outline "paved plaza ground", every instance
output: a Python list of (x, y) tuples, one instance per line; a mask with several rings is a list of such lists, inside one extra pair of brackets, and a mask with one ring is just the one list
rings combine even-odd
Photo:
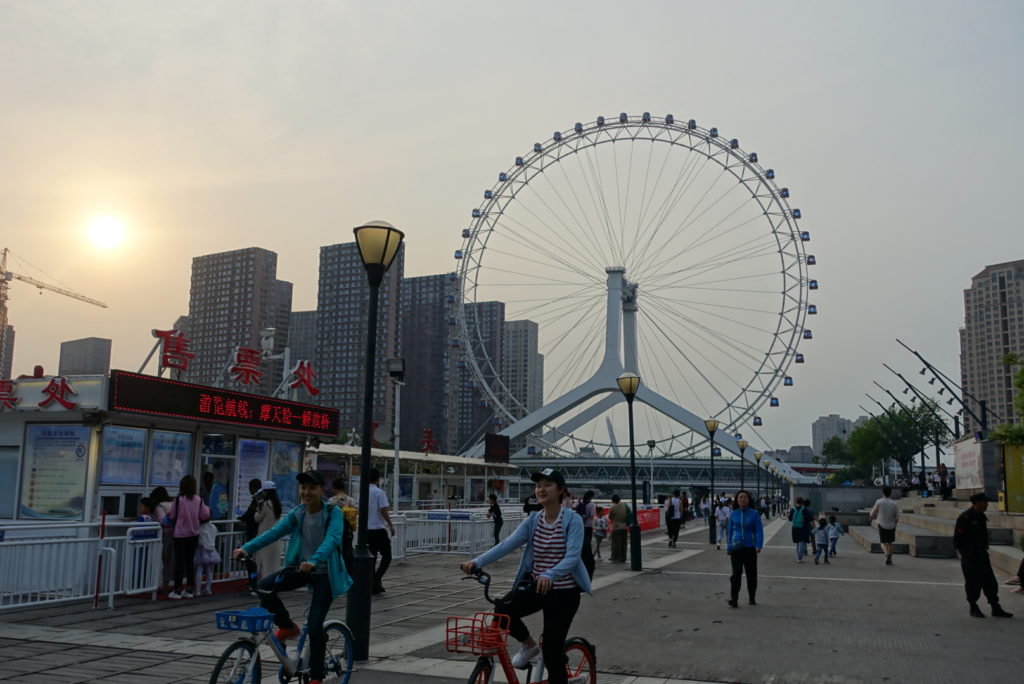
[[(729, 557), (707, 544), (706, 528), (688, 525), (676, 549), (668, 549), (661, 532), (644, 535), (644, 572), (635, 573), (618, 564), (599, 562), (593, 597), (585, 597), (571, 630), (596, 644), (600, 684), (652, 684), (668, 682), (910, 682), (1019, 681), (1021, 674), (1020, 644), (1024, 642), (1024, 597), (1001, 587), (1002, 605), (1019, 616), (1009, 620), (969, 618), (957, 561), (899, 556), (890, 568), (847, 538), (841, 539), (839, 556), (832, 565), (796, 564), (787, 526), (777, 519), (768, 525), (766, 547), (759, 560), (761, 580), (757, 606), (748, 606), (743, 592), (738, 610), (727, 607)], [(114, 610), (91, 610), (91, 605), (64, 604), (0, 612), (0, 682), (80, 682), (148, 684), (207, 682), (216, 658), (233, 635), (214, 629), (213, 612), (252, 605), (247, 595), (231, 593), (177, 602), (119, 597)], [(371, 658), (353, 675), (352, 683), (437, 684), (467, 680), (472, 657), (446, 653), (443, 647), (444, 617), (485, 609), (479, 584), (461, 581), (456, 565), (463, 557), (435, 554), (410, 557), (405, 563), (393, 565), (386, 578), (387, 594), (374, 598)], [(490, 568), (503, 587), (513, 578), (517, 559), (508, 558)], [(286, 601), (300, 613), (309, 595), (298, 591)], [(345, 619), (344, 597), (332, 606), (331, 617)], [(264, 667), (265, 682), (277, 681), (276, 668)]]

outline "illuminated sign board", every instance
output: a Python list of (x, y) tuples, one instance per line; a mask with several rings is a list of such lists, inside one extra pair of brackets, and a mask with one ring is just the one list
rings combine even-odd
[(127, 372), (114, 369), (111, 373), (109, 397), (109, 410), (163, 416), (181, 419), (206, 421), (294, 432), (304, 434), (334, 437), (338, 434), (339, 417), (336, 409), (295, 402)]

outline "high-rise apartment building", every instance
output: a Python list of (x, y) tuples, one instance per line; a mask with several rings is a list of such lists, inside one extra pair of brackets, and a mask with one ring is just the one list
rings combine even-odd
[[(964, 326), (960, 331), (961, 355), (961, 384), (965, 392), (961, 398), (979, 418), (983, 417), (980, 402), (985, 402), (989, 429), (999, 423), (1021, 420), (1013, 413), (1013, 399), (1015, 391), (1012, 384), (1013, 371), (1003, 364), (1003, 357), (1008, 353), (1024, 354), (1024, 260), (989, 265), (973, 277), (969, 288), (964, 291)], [(982, 428), (965, 410), (963, 417), (965, 434), (970, 434)]]
[(317, 317), (317, 310), (292, 312), (290, 322), (288, 344), (292, 368), (299, 360), (307, 360), (312, 363), (315, 371), (319, 374), (320, 370), (316, 355)]
[(812, 447), (815, 455), (821, 456), (824, 444), (834, 437), (840, 437), (843, 441), (847, 440), (853, 429), (853, 422), (836, 414), (830, 414), (826, 416), (821, 416), (812, 423)]
[(13, 325), (5, 325), (3, 335), (0, 335), (0, 379), (8, 379), (12, 378), (14, 350), (15, 346), (15, 331)]
[(468, 368), (460, 369), (458, 390), (452, 389), (452, 400), (456, 403), (457, 431), (456, 447), (452, 453), (465, 451), (483, 439), (488, 432), (495, 432), (503, 426), (497, 419), (494, 408), (479, 384), (484, 382), (494, 389), (498, 386), (498, 376), (502, 368), (502, 358), (505, 303), (496, 301), (464, 304), (464, 314), (468, 323), (469, 340), (457, 340), (463, 353), (474, 355), (487, 378), (475, 378)]
[[(529, 320), (505, 321), (502, 344), (502, 382), (510, 397), (509, 403), (515, 418), (519, 419), (540, 408), (543, 404), (544, 357), (539, 352), (539, 327), (536, 322)], [(528, 445), (524, 439), (510, 445), (513, 454)]]
[(441, 452), (447, 452), (449, 447), (449, 397), (454, 365), (461, 356), (450, 346), (456, 327), (453, 309), (458, 291), (458, 276), (453, 272), (419, 277), (405, 278), (402, 284), (402, 356), (405, 360), (405, 378), (401, 396), (400, 444), (404, 449), (419, 450), (424, 430), (429, 429)]
[(73, 375), (107, 374), (110, 369), (110, 363), (112, 340), (103, 338), (90, 337), (82, 339), (62, 342), (60, 348), (59, 367), (58, 374), (62, 376)]
[[(322, 246), (320, 252), (316, 342), (317, 373), (321, 393), (316, 400), (321, 404), (339, 409), (340, 429), (362, 431), (363, 405), (369, 288), (366, 272), (356, 242)], [(386, 368), (386, 360), (400, 355), (401, 285), (404, 273), (404, 244), (381, 282), (379, 292), (374, 389), (374, 420), (382, 426), (393, 426), (394, 410), (394, 388)]]
[(188, 335), (192, 342), (190, 350), (196, 354), (183, 378), (190, 382), (228, 387), (259, 394), (270, 394), (282, 381), (281, 361), (262, 360), (258, 368), (264, 373), (258, 384), (242, 385), (235, 383), (227, 369), (234, 363), (233, 352), (239, 346), (261, 350), (261, 331), (273, 328), (273, 354), (281, 354), (287, 341), (291, 304), (291, 283), (276, 280), (277, 254), (265, 249), (253, 247), (196, 257), (193, 260), (188, 320)]

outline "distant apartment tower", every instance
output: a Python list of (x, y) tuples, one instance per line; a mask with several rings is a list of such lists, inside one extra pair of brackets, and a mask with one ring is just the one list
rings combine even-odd
[(0, 379), (8, 379), (12, 378), (14, 350), (15, 346), (15, 328), (11, 325), (5, 325), (3, 334), (0, 338)]
[[(508, 404), (515, 418), (519, 419), (540, 408), (543, 404), (544, 357), (539, 352), (539, 327), (536, 322), (529, 320), (505, 321), (502, 344), (502, 382), (510, 397)], [(512, 454), (527, 446), (526, 440), (518, 440), (511, 445)]]
[(320, 372), (316, 354), (317, 318), (317, 310), (291, 312), (288, 342), (289, 353), (292, 367), (300, 360), (307, 360), (311, 362), (316, 373)]
[(812, 423), (812, 447), (815, 455), (821, 456), (824, 444), (834, 437), (839, 437), (844, 441), (848, 440), (849, 436), (853, 429), (853, 422), (834, 413), (827, 416), (821, 416)]
[[(1001, 362), (1006, 353), (1024, 354), (1024, 260), (989, 265), (971, 279), (971, 287), (964, 291), (964, 326), (960, 331), (961, 355), (961, 384), (965, 392), (961, 398), (978, 417), (983, 417), (980, 402), (985, 402), (989, 429), (1001, 422), (1017, 421), (1013, 411), (1014, 388), (1012, 384), (1013, 372)], [(963, 416), (965, 433), (970, 434), (982, 429), (966, 410)]]
[(502, 358), (505, 304), (496, 300), (463, 305), (469, 331), (469, 340), (458, 340), (463, 355), (473, 354), (485, 377), (477, 379), (468, 367), (460, 370), (457, 389), (453, 388), (452, 394), (457, 417), (457, 443), (453, 453), (461, 453), (484, 439), (487, 433), (496, 432), (505, 425), (499, 422), (495, 409), (481, 385), (485, 383), (492, 388), (498, 388), (498, 375), (502, 368)]
[(191, 341), (191, 349), (196, 355), (183, 379), (200, 384), (221, 386), (252, 393), (268, 395), (282, 382), (282, 361), (263, 361), (260, 367), (264, 374), (258, 384), (243, 385), (235, 382), (227, 370), (234, 360), (232, 354), (237, 346), (261, 349), (261, 331), (273, 328), (273, 353), (280, 354), (287, 342), (290, 319), (292, 284), (276, 279), (277, 254), (265, 249), (253, 247), (201, 256), (193, 258), (188, 320), (188, 336)]
[[(319, 365), (316, 369), (321, 393), (317, 398), (318, 403), (339, 409), (340, 429), (362, 431), (369, 286), (366, 272), (356, 242), (321, 246), (320, 257), (315, 355)], [(404, 245), (385, 275), (379, 290), (373, 418), (381, 426), (392, 427), (394, 415), (394, 388), (386, 369), (386, 360), (400, 355), (400, 292), (404, 271)]]
[(402, 356), (405, 360), (405, 382), (401, 396), (400, 445), (406, 450), (420, 450), (424, 429), (429, 429), (439, 451), (448, 452), (449, 446), (450, 408), (449, 396), (454, 370), (460, 354), (450, 346), (456, 328), (453, 310), (458, 290), (458, 277), (453, 272), (416, 277), (405, 278), (402, 284)]
[(62, 342), (60, 348), (59, 367), (58, 374), (62, 376), (71, 375), (80, 375), (107, 374), (110, 369), (110, 363), (112, 340), (103, 338), (90, 337), (77, 340)]

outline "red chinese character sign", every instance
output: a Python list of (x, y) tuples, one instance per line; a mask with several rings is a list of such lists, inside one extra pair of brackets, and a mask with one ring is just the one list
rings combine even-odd
[(301, 360), (291, 372), (291, 375), (296, 379), (288, 385), (292, 390), (297, 389), (302, 385), (311, 396), (317, 396), (321, 391), (315, 386), (314, 382), (317, 377), (312, 365), (308, 360)]
[(40, 408), (47, 408), (51, 403), (56, 402), (66, 409), (70, 410), (75, 408), (76, 404), (67, 398), (68, 394), (77, 395), (77, 393), (64, 377), (56, 377), (51, 379), (42, 392), (47, 397), (37, 404)]
[(152, 335), (160, 341), (161, 349), (160, 365), (161, 371), (165, 368), (173, 369), (179, 371), (187, 371), (189, 361), (197, 356), (189, 351), (191, 340), (185, 337), (181, 331), (175, 330), (163, 330), (152, 329)]
[(260, 351), (255, 349), (240, 346), (235, 349), (234, 356), (234, 364), (228, 369), (236, 382), (244, 385), (259, 384), (264, 374), (259, 368), (262, 359), (262, 355)]
[(4, 379), (0, 381), (0, 411), (7, 410), (14, 410), (20, 399), (16, 395), (16, 389), (15, 382), (11, 379)]

